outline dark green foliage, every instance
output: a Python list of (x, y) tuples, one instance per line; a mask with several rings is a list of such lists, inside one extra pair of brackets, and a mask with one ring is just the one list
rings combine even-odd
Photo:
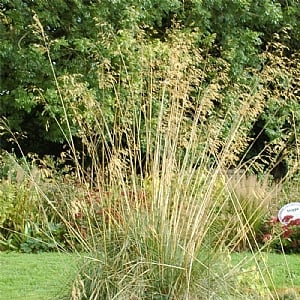
[[(221, 119), (232, 105), (237, 106), (240, 100), (234, 93), (236, 84), (245, 86), (245, 92), (261, 94), (265, 102), (263, 112), (256, 117), (261, 120), (266, 140), (259, 140), (262, 148), (267, 141), (272, 149), (264, 149), (264, 157), (272, 156), (275, 150), (275, 162), (284, 159), (295, 145), (298, 133), (296, 120), (299, 110), (299, 84), (296, 80), (299, 67), (298, 44), (300, 30), (299, 1), (233, 1), (223, 0), (155, 1), (91, 1), (75, 0), (69, 1), (55, 0), (50, 2), (13, 0), (1, 2), (0, 25), (1, 44), (0, 49), (0, 114), (7, 119), (9, 128), (15, 133), (15, 140), (11, 140), (11, 134), (2, 130), (1, 148), (18, 151), (20, 147), (26, 153), (31, 152), (58, 155), (63, 149), (62, 145), (66, 144), (74, 150), (73, 139), (77, 139), (76, 148), (81, 151), (83, 143), (82, 122), (95, 127), (94, 121), (86, 108), (86, 103), (98, 103), (109, 127), (105, 137), (106, 147), (117, 139), (108, 135), (115, 126), (139, 126), (140, 133), (144, 133), (149, 113), (142, 110), (149, 105), (149, 98), (152, 102), (151, 122), (155, 125), (158, 117), (156, 108), (160, 106), (162, 84), (166, 78), (168, 66), (167, 60), (174, 35), (183, 36), (187, 44), (191, 43), (194, 50), (200, 47), (204, 62), (195, 62), (191, 69), (205, 72), (205, 78), (190, 83), (189, 94), (193, 107), (188, 110), (196, 112), (199, 95), (204, 95), (207, 88), (216, 83), (220, 86), (217, 98), (213, 99), (212, 113), (207, 121), (215, 123), (215, 118)], [(236, 117), (234, 111), (226, 123), (222, 135), (225, 140)], [(251, 131), (252, 119), (247, 125), (249, 148), (257, 133), (255, 128)], [(220, 80), (220, 61), (227, 64), (226, 82)], [(277, 151), (278, 139), (282, 140), (286, 147)], [(136, 112), (142, 112), (141, 119), (134, 125)], [(246, 157), (251, 158), (258, 154), (248, 149)], [(120, 111), (126, 106), (129, 114), (121, 116)], [(123, 148), (129, 147), (121, 136)], [(155, 83), (155, 91), (151, 89), (151, 81)], [(146, 147), (141, 136), (142, 148)], [(188, 55), (195, 57), (192, 50)], [(140, 60), (143, 55), (147, 62)]]
[(21, 252), (28, 253), (34, 253), (54, 251), (65, 250), (70, 249), (70, 243), (71, 239), (68, 235), (68, 231), (66, 227), (62, 224), (58, 224), (48, 223), (46, 230), (39, 228), (39, 224), (33, 224), (28, 226), (26, 234), (23, 239), (22, 244), (18, 245)]

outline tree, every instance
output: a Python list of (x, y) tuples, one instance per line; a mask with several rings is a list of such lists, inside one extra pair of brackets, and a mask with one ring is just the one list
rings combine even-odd
[[(84, 136), (81, 129), (83, 122), (93, 128), (95, 121), (89, 114), (92, 105), (98, 105), (105, 116), (108, 129), (106, 139), (109, 145), (115, 139), (110, 134), (116, 124), (128, 124), (134, 127), (134, 113), (142, 111), (140, 126), (147, 126), (147, 114), (143, 109), (151, 98), (153, 103), (151, 115), (155, 124), (160, 98), (160, 89), (165, 76), (169, 76), (170, 63), (176, 44), (183, 45), (178, 51), (183, 51), (184, 60), (178, 57), (179, 64), (185, 60), (185, 76), (190, 79), (189, 96), (191, 102), (187, 118), (191, 120), (199, 102), (199, 95), (203, 97), (207, 89), (216, 88), (216, 97), (210, 99), (210, 113), (205, 111), (205, 124), (219, 120), (224, 126), (218, 140), (218, 151), (222, 151), (222, 145), (229, 133), (240, 107), (239, 94), (262, 95), (262, 113), (252, 115), (244, 125), (244, 133), (240, 137), (249, 156), (256, 154), (248, 148), (262, 129), (269, 143), (278, 145), (278, 136), (292, 147), (297, 139), (290, 137), (299, 130), (295, 120), (299, 110), (299, 99), (297, 77), (299, 44), (300, 24), (300, 1), (244, 1), (213, 0), (165, 1), (150, 0), (140, 1), (54, 0), (50, 2), (10, 0), (1, 2), (0, 25), (1, 42), (0, 49), (0, 104), (1, 116), (5, 117), (11, 130), (15, 133), (24, 152), (36, 152), (42, 154), (52, 152), (57, 155), (62, 149), (63, 144), (77, 144), (82, 146)], [(2, 138), (2, 148), (7, 149), (17, 148), (5, 134)], [(149, 91), (150, 82), (153, 78), (157, 89)], [(234, 164), (240, 157), (240, 153), (235, 153)], [(120, 112), (125, 106), (127, 111), (124, 116)], [(187, 76), (195, 70), (192, 77)], [(229, 118), (223, 123), (225, 115)], [(125, 134), (123, 130), (119, 140)], [(225, 114), (230, 109), (231, 115)]]

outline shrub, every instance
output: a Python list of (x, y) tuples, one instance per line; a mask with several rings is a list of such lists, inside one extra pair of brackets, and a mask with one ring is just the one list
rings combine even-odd
[[(39, 211), (38, 196), (34, 188), (34, 187), (30, 181), (26, 176), (23, 169), (15, 167), (9, 171), (16, 170), (16, 174), (7, 173), (7, 178), (3, 177), (0, 180), (0, 203), (1, 207), (0, 216), (0, 230), (1, 248), (5, 248), (18, 249), (24, 238), (27, 224), (33, 220), (37, 220)], [(4, 171), (3, 167), (2, 171)]]
[[(0, 216), (0, 250), (19, 250), (25, 252), (29, 252), (52, 251), (60, 249), (74, 248), (75, 238), (70, 235), (70, 229), (67, 225), (69, 222), (66, 203), (69, 190), (70, 190), (70, 184), (63, 180), (60, 171), (53, 171), (50, 166), (50, 160), (38, 161), (34, 156), (20, 159), (6, 153), (2, 153), (0, 161), (1, 168), (0, 189), (0, 203), (1, 207)], [(64, 189), (63, 193), (59, 193), (55, 188), (59, 183), (60, 189)]]
[(285, 224), (281, 223), (277, 217), (273, 217), (269, 219), (265, 222), (264, 229), (264, 233), (261, 238), (263, 243), (265, 243), (269, 249), (276, 252), (285, 253), (300, 253), (300, 219), (296, 219), (290, 220), (294, 217), (289, 215), (285, 216), (283, 221), (287, 223)]

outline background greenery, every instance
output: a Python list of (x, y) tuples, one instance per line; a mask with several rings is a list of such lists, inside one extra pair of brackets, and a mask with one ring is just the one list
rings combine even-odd
[[(300, 6), (299, 1), (229, 1), (225, 0), (207, 1), (121, 1), (65, 1), (57, 0), (49, 2), (12, 0), (1, 2), (0, 91), (0, 107), (1, 113), (25, 154), (29, 152), (58, 155), (73, 146), (81, 153), (86, 143), (79, 123), (83, 121), (93, 126), (93, 120), (88, 106), (95, 101), (100, 105), (111, 133), (116, 123), (131, 124), (134, 111), (141, 110), (142, 114), (139, 126), (145, 127), (151, 114), (152, 130), (157, 122), (161, 88), (171, 74), (178, 72), (187, 76), (185, 81), (189, 106), (185, 112), (187, 119), (194, 119), (197, 110), (202, 109), (200, 130), (204, 131), (213, 124), (222, 125), (222, 132), (216, 132), (214, 150), (221, 152), (240, 108), (246, 102), (252, 109), (252, 113), (243, 119), (243, 132), (237, 139), (239, 152), (232, 146), (227, 166), (234, 166), (253, 158), (251, 167), (258, 173), (266, 169), (272, 172), (276, 179), (280, 179), (286, 175), (288, 168), (292, 173), (298, 171), (295, 150), (298, 145), (299, 125), (299, 64)], [(20, 153), (19, 147), (3, 127), (0, 148)], [(122, 141), (122, 147), (127, 148), (124, 137), (105, 137), (108, 147), (118, 139)], [(175, 64), (176, 51), (184, 54)], [(128, 112), (124, 115), (119, 115), (123, 105)], [(99, 153), (103, 153), (103, 146), (99, 145)], [(142, 147), (146, 146), (141, 136)], [(153, 102), (149, 109), (149, 101)], [(173, 80), (173, 90), (176, 84)]]

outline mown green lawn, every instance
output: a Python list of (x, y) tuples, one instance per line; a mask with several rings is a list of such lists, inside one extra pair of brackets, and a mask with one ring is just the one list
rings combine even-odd
[[(24, 254), (18, 253), (8, 253), (0, 252), (0, 300), (41, 300), (66, 299), (70, 299), (71, 284), (75, 277), (80, 263), (80, 259), (76, 254), (58, 253)], [(266, 263), (273, 282), (279, 294), (289, 294), (291, 290), (296, 291), (297, 295), (294, 292), (290, 298), (283, 297), (283, 299), (298, 299), (300, 288), (300, 255), (263, 254), (263, 260), (260, 255), (257, 258), (258, 264), (265, 275), (267, 271), (264, 266)], [(248, 253), (236, 253), (232, 255), (232, 262), (233, 266), (242, 262), (242, 268), (247, 268), (255, 265), (253, 255)], [(272, 283), (268, 280), (269, 286)]]
[(70, 285), (75, 276), (78, 263), (78, 258), (74, 255), (59, 253), (26, 254), (14, 253), (8, 253), (0, 252), (0, 300), (45, 300), (62, 299), (64, 295), (70, 295)]
[(296, 254), (286, 255), (271, 253), (263, 253), (260, 255), (256, 255), (256, 262), (252, 253), (235, 253), (231, 255), (233, 265), (241, 264), (243, 268), (247, 271), (247, 268), (258, 265), (260, 269), (266, 280), (267, 284), (272, 291), (276, 287), (277, 294), (280, 298), (279, 299), (287, 299), (293, 300), (300, 299), (300, 254)]

